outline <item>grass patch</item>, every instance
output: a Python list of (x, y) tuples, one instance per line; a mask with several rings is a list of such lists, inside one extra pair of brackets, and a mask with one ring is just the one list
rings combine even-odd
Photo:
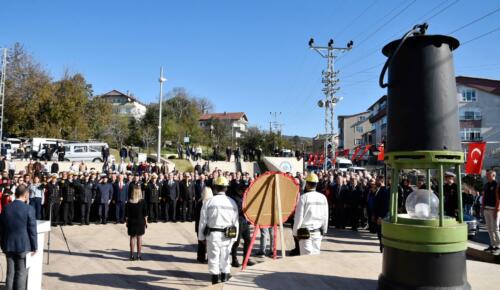
[(175, 165), (176, 170), (180, 171), (181, 172), (191, 172), (193, 171), (193, 167), (189, 161), (182, 159), (169, 159), (169, 161), (173, 162)]

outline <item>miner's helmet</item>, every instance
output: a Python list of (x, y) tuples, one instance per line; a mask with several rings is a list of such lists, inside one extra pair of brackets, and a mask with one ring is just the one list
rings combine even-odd
[(215, 185), (218, 186), (220, 186), (225, 187), (229, 185), (229, 183), (227, 179), (223, 176), (219, 176), (215, 181)]
[(318, 176), (314, 173), (312, 172), (308, 174), (305, 181), (309, 183), (318, 183), (319, 181)]

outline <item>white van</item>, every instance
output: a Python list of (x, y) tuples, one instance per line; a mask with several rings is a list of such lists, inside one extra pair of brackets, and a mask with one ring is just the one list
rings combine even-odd
[(337, 157), (335, 167), (341, 172), (346, 172), (348, 168), (353, 166), (353, 165), (350, 159), (339, 157)]
[[(64, 157), (65, 161), (82, 161), (103, 162), (102, 153), (102, 148), (107, 145), (107, 143), (101, 142), (79, 143), (68, 143), (64, 144), (65, 150), (65, 155)], [(108, 161), (111, 162), (115, 160), (113, 155), (110, 155)]]
[(358, 174), (362, 172), (366, 172), (366, 168), (362, 167), (360, 167), (352, 166), (347, 169), (348, 172), (351, 172), (358, 173)]

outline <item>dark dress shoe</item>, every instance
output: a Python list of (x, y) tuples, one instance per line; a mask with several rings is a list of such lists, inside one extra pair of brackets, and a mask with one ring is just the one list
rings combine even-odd
[(210, 276), (212, 277), (212, 284), (218, 284), (219, 282), (219, 275), (214, 275)]
[(229, 278), (230, 278), (228, 273), (221, 273), (221, 282), (225, 282), (229, 280)]
[(256, 263), (254, 261), (250, 260), (248, 260), (247, 265), (250, 266), (254, 266)]
[(231, 265), (233, 266), (231, 267), (235, 267), (237, 268), (241, 266), (237, 259), (233, 259)]

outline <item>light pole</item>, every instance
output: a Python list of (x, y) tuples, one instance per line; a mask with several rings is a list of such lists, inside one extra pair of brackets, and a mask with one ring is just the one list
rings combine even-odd
[(157, 162), (160, 162), (161, 154), (161, 138), (162, 118), (162, 110), (163, 84), (167, 79), (163, 77), (163, 67), (160, 67), (160, 76), (159, 81), (160, 85), (159, 104), (159, 114), (158, 133), (157, 152)]

